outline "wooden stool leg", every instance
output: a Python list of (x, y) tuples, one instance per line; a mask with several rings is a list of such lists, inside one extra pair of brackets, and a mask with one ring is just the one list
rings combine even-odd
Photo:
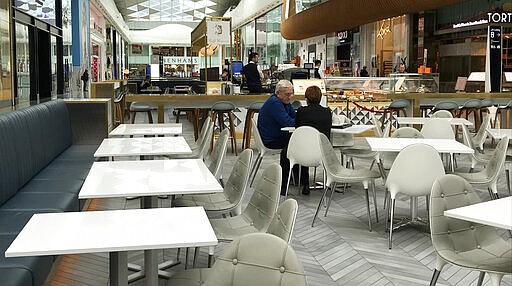
[(148, 117), (149, 124), (150, 123), (152, 124), (153, 123), (152, 112), (153, 111), (149, 110), (147, 111)]
[(135, 120), (135, 118), (136, 112), (131, 112), (131, 123), (134, 124)]
[(233, 113), (231, 110), (229, 113), (228, 111), (228, 115), (230, 123), (230, 130), (232, 138), (232, 144), (233, 150), (235, 154), (236, 157), (237, 155), (237, 147), (236, 136), (236, 132), (234, 124)]
[[(249, 123), (247, 129), (248, 129), (247, 131), (248, 135), (247, 135), (245, 148), (250, 148), (251, 141), (252, 135), (252, 126), (251, 122), (253, 117), (256, 112), (255, 111), (251, 111), (251, 114), (249, 119)], [(242, 150), (244, 149), (242, 146)]]

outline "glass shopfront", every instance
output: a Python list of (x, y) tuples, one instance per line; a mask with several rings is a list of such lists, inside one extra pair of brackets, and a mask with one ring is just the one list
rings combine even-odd
[(8, 0), (0, 0), (0, 107), (9, 106), (12, 104), (11, 77), (10, 44), (9, 23)]

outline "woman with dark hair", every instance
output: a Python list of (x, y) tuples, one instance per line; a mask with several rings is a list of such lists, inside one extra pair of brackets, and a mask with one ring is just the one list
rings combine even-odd
[[(322, 107), (320, 103), (322, 96), (322, 92), (318, 86), (310, 86), (305, 90), (305, 95), (307, 106), (299, 107), (296, 114), (295, 124), (296, 128), (303, 126), (310, 126), (316, 128), (321, 133), (330, 138), (332, 119), (331, 110), (326, 107)], [(302, 167), (301, 174), (301, 184), (304, 186), (302, 192), (304, 194), (309, 194), (309, 173), (307, 167)]]

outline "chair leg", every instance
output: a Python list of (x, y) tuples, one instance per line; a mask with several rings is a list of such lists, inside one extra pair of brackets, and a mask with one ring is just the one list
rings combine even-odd
[(196, 267), (197, 258), (199, 254), (199, 247), (195, 247), (193, 261), (193, 268), (197, 268)]
[(258, 155), (257, 161), (255, 163), (254, 171), (252, 175), (251, 184), (250, 182), (250, 187), (252, 187), (254, 180), (257, 174), (257, 172), (259, 169), (263, 156)]
[(188, 269), (188, 265), (189, 253), (189, 248), (187, 248), (189, 247), (185, 248), (185, 264), (184, 266), (185, 270)]
[(371, 233), (372, 230), (371, 217), (370, 206), (369, 199), (369, 195), (368, 188), (365, 188), (366, 205), (367, 207), (368, 223), (369, 229)]
[(287, 198), (288, 191), (290, 182), (291, 172), (292, 174), (293, 165), (290, 164), (290, 168), (289, 169), (287, 182), (285, 196), (284, 200), (288, 199)]
[(325, 217), (327, 217), (328, 209), (329, 211), (330, 206), (333, 196), (333, 195), (335, 192), (336, 186), (337, 188), (337, 183), (333, 183), (335, 184), (332, 184), (332, 188), (331, 193), (327, 206), (324, 216)]
[(151, 125), (153, 123), (152, 112), (153, 111), (149, 110), (147, 112), (148, 116), (148, 120)]
[(508, 189), (509, 195), (511, 195), (511, 187), (510, 174), (510, 170), (508, 169), (505, 170), (506, 176), (507, 185)]
[(485, 272), (483, 271), (481, 271), (479, 275), (478, 281), (477, 282), (477, 286), (481, 286), (483, 283), (484, 278), (485, 276)]
[(134, 124), (135, 120), (136, 112), (131, 112), (131, 124)]
[(395, 199), (393, 198), (391, 198), (390, 207), (390, 218), (389, 222), (390, 226), (389, 229), (389, 233), (388, 248), (391, 249), (392, 249), (392, 242), (393, 224), (394, 213), (395, 203)]
[(440, 273), (440, 270), (434, 269), (434, 271), (429, 285), (431, 286), (435, 286), (439, 277)]
[(232, 145), (235, 155), (236, 157), (237, 155), (237, 147), (236, 132), (234, 124), (233, 114), (234, 113), (230, 111), (228, 114), (230, 126), (230, 131), (232, 138)]
[(378, 210), (376, 194), (375, 187), (375, 182), (373, 181), (370, 182), (371, 186), (373, 195), (374, 205), (376, 220), (377, 224), (379, 221)]
[(179, 123), (180, 119), (180, 115), (181, 111), (179, 109), (177, 110), (176, 111), (176, 123)]
[(317, 218), (320, 208), (325, 197), (327, 192), (328, 188), (325, 184), (324, 186), (324, 191), (317, 207), (314, 217), (312, 221), (311, 227), (314, 227), (315, 219)]

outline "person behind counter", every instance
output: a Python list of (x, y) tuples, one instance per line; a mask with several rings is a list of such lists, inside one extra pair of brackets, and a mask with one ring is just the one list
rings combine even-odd
[(324, 72), (320, 69), (321, 63), (321, 61), (320, 60), (316, 60), (314, 61), (315, 65), (314, 74), (314, 78), (320, 79), (324, 78)]
[(140, 89), (142, 90), (147, 89), (152, 86), (151, 80), (151, 76), (150, 75), (146, 75), (145, 79), (144, 80), (140, 85)]
[(259, 112), (257, 126), (264, 145), (268, 148), (273, 149), (282, 149), (280, 156), (280, 163), (282, 170), (283, 178), (281, 188), (281, 195), (285, 195), (287, 179), (283, 177), (289, 173), (289, 161), (287, 158), (287, 148), (291, 134), (286, 131), (282, 131), (281, 128), (286, 127), (291, 127), (295, 126), (295, 120), (296, 114), (294, 109), (290, 103), (290, 100), (294, 93), (293, 84), (287, 80), (281, 80), (276, 84), (275, 93), (266, 100)]
[[(326, 107), (322, 107), (320, 103), (322, 96), (322, 92), (318, 86), (311, 86), (306, 89), (305, 95), (307, 106), (298, 107), (295, 122), (295, 127), (310, 126), (317, 129), (321, 133), (322, 133), (330, 139), (332, 120), (331, 110)], [(309, 187), (309, 167), (301, 167), (301, 176), (300, 181), (303, 186), (302, 194), (309, 195), (310, 192)], [(285, 172), (283, 167), (283, 181), (288, 181), (288, 173)], [(289, 172), (289, 161), (288, 163), (288, 172)]]
[(360, 77), (369, 77), (369, 74), (367, 70), (367, 66), (363, 66), (361, 71), (360, 72)]
[(252, 52), (249, 56), (249, 63), (243, 67), (241, 73), (245, 76), (248, 88), (250, 93), (262, 93), (262, 86), (261, 79), (263, 78), (263, 74), (259, 69), (257, 64), (259, 56), (258, 53)]
[(405, 73), (406, 71), (406, 67), (404, 63), (400, 63), (397, 70), (397, 73)]

